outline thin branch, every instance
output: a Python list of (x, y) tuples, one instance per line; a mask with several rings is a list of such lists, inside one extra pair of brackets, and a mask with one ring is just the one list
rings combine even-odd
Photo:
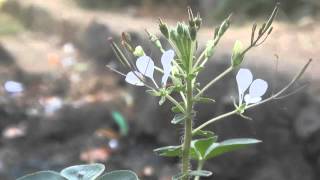
[[(270, 101), (275, 99), (290, 88), (296, 81), (300, 79), (300, 78), (312, 61), (312, 59), (310, 59), (288, 84), (283, 88), (275, 94), (264, 100), (258, 103), (246, 106), (245, 110), (252, 108)], [(198, 127), (194, 129), (192, 133), (194, 134), (198, 131), (202, 129), (212, 123), (230, 116), (238, 113), (238, 110), (236, 109), (234, 110), (216, 117), (207, 121)]]
[(204, 88), (199, 91), (199, 93), (194, 97), (197, 98), (200, 96), (208, 89), (214, 84), (225, 76), (233, 70), (233, 69), (234, 68), (230, 67), (228, 68), (218, 76), (209, 82)]

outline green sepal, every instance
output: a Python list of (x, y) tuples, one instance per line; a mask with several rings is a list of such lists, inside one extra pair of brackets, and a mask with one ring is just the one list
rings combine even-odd
[(146, 92), (152, 96), (158, 97), (161, 96), (161, 92), (153, 90), (146, 90)]
[(176, 114), (172, 120), (171, 123), (174, 124), (178, 124), (182, 122), (187, 118), (184, 114), (180, 113), (178, 114)]

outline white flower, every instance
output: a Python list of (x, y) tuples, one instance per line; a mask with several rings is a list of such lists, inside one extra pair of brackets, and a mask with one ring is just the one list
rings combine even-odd
[[(143, 78), (146, 77), (150, 78), (157, 87), (157, 85), (153, 76), (155, 67), (154, 64), (153, 60), (148, 56), (143, 56), (138, 58), (136, 62), (136, 66), (138, 71), (132, 71), (127, 74), (125, 80), (129, 83), (138, 86), (144, 86)], [(162, 66), (163, 68), (162, 85), (165, 86), (170, 75), (172, 69), (172, 65), (171, 62), (173, 61), (174, 57), (174, 51), (172, 50), (168, 50), (163, 53), (161, 60)]]
[[(259, 102), (263, 99), (261, 97), (266, 93), (268, 86), (267, 82), (261, 79), (257, 79), (253, 81), (253, 77), (252, 74), (249, 69), (240, 69), (236, 76), (237, 86), (238, 84), (239, 102), (239, 106), (242, 105), (243, 99), (246, 103), (246, 105), (250, 104), (254, 104)], [(249, 93), (245, 94), (245, 93), (249, 87)]]

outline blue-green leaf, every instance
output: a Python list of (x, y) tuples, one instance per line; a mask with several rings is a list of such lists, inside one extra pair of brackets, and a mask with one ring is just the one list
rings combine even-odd
[(207, 149), (205, 155), (205, 160), (212, 158), (213, 158), (222, 154), (233, 151), (238, 150), (253, 144), (259, 143), (263, 142), (261, 141), (256, 139), (244, 138), (239, 138), (235, 139), (231, 139), (223, 141), (219, 143), (214, 143), (210, 146)]
[(38, 172), (26, 175), (17, 179), (18, 180), (68, 180), (62, 176), (58, 173), (53, 171), (40, 171)]
[(63, 176), (69, 180), (78, 180), (82, 178), (82, 179), (89, 180), (93, 180), (97, 178), (98, 176), (102, 174), (105, 169), (105, 166), (102, 164), (90, 164), (86, 165), (80, 165), (72, 166), (64, 169), (59, 173)]
[(155, 151), (158, 155), (168, 157), (176, 157), (180, 156), (182, 152), (181, 147), (181, 145), (177, 146), (168, 146), (155, 149), (154, 148), (154, 153)]
[(218, 145), (218, 143), (216, 143), (217, 139), (217, 137), (211, 137), (209, 138), (193, 140), (191, 143), (191, 152), (190, 154), (194, 159), (201, 160), (205, 159), (206, 153), (206, 152), (210, 146), (214, 145)]
[(138, 176), (133, 172), (129, 170), (116, 170), (118, 171), (113, 171), (105, 174), (98, 179), (99, 180), (139, 180)]

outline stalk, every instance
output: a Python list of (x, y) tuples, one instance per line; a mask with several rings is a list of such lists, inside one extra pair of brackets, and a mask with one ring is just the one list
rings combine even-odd
[[(204, 160), (200, 160), (198, 163), (197, 171), (198, 170), (202, 170), (204, 164)], [(196, 180), (200, 180), (200, 176), (197, 176), (193, 179)]]
[(184, 138), (182, 150), (182, 172), (185, 176), (184, 175), (183, 180), (187, 180), (189, 179), (189, 175), (188, 175), (190, 167), (190, 146), (192, 138), (192, 124), (193, 118), (192, 114), (193, 106), (193, 100), (192, 102), (193, 97), (192, 80), (188, 80), (187, 83), (187, 108), (186, 112), (187, 118), (185, 121), (184, 132)]

